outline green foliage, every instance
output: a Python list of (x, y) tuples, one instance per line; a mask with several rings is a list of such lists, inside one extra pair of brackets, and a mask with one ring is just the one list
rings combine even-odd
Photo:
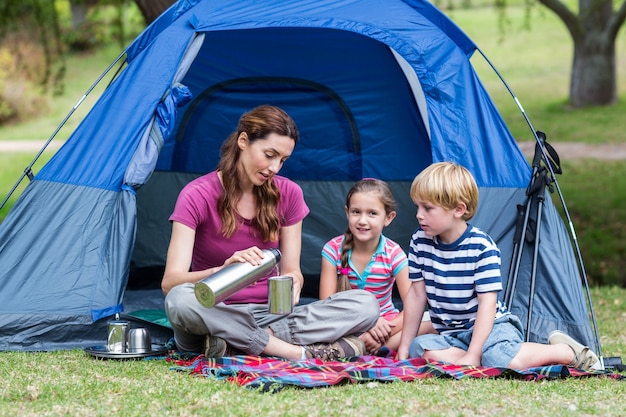
[[(26, 120), (47, 110), (46, 100), (36, 91), (32, 82), (37, 75), (37, 68), (43, 56), (38, 48), (32, 49), (33, 44), (15, 39), (13, 45), (10, 49), (0, 42), (0, 125), (6, 123)], [(30, 65), (24, 66), (20, 57), (15, 55), (12, 51), (16, 51), (23, 56), (31, 56)]]
[(57, 96), (62, 94), (65, 87), (67, 73), (66, 52), (83, 52), (114, 43), (121, 49), (144, 28), (143, 17), (132, 0), (85, 0), (85, 5), (89, 7), (85, 20), (76, 22), (73, 18), (69, 0), (44, 1), (36, 0), (6, 0), (0, 4), (0, 125), (24, 121), (45, 111), (48, 91)]
[(97, 7), (90, 7), (85, 20), (81, 22), (75, 27), (66, 23), (63, 28), (63, 41), (71, 51), (77, 52), (82, 51), (88, 51), (104, 45), (115, 44), (120, 48), (124, 48), (129, 40), (134, 39), (145, 26), (141, 14), (133, 1), (129, 0), (101, 0), (97, 2)]
[(0, 71), (0, 124), (25, 120), (46, 110), (45, 99), (40, 98), (41, 92), (37, 91), (37, 85), (44, 91), (52, 87), (55, 94), (62, 93), (62, 82), (65, 72), (65, 65), (62, 45), (58, 42), (59, 34), (58, 17), (54, 2), (49, 1), (27, 0), (12, 1), (6, 0), (0, 4), (0, 63), (2, 67)]
[(38, 81), (41, 86), (47, 87), (62, 79), (64, 70), (63, 53), (63, 48), (60, 42), (60, 30), (58, 16), (54, 1), (22, 0), (6, 0), (0, 4), (0, 40), (4, 41), (2, 47), (8, 48), (17, 59), (21, 66), (25, 68), (31, 68), (27, 62), (29, 55), (23, 54), (20, 48), (22, 43), (28, 44), (33, 42), (41, 47), (45, 64), (37, 71)]
[[(67, 79), (72, 81), (67, 84), (65, 93), (59, 96), (47, 95), (38, 95), (39, 99), (43, 102), (40, 106), (44, 110), (26, 121), (0, 124), (0, 140), (45, 140), (50, 136), (61, 121), (77, 103), (102, 72), (120, 53), (118, 46), (108, 46), (98, 49), (97, 53), (89, 52), (68, 55)], [(84, 100), (56, 136), (59, 141), (66, 140), (97, 99), (99, 95), (111, 80), (106, 77)], [(13, 78), (11, 82), (17, 82)]]

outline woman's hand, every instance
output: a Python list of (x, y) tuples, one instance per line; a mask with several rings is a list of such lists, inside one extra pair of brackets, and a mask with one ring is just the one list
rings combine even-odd
[(293, 282), (293, 304), (294, 306), (298, 304), (300, 300), (302, 288), (303, 288), (303, 280), (301, 280), (297, 278), (292, 276)]
[(300, 300), (301, 291), (304, 284), (304, 278), (300, 268), (301, 235), (302, 231), (302, 221), (291, 226), (283, 227), (280, 233), (280, 249), (281, 253), (280, 268), (280, 274), (284, 276), (291, 276), (293, 279), (293, 302), (295, 306)]
[(235, 252), (224, 262), (223, 267), (224, 267), (237, 262), (247, 262), (254, 266), (257, 266), (261, 264), (264, 257), (264, 254), (262, 250), (255, 246), (254, 246), (247, 249)]

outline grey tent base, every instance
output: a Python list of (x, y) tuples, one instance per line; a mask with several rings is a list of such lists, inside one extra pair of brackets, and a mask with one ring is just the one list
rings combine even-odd
[[(94, 318), (89, 305), (64, 311), (60, 308), (52, 311), (32, 310), (28, 304), (6, 306), (0, 317), (0, 350), (45, 350), (68, 349), (104, 343), (106, 335), (106, 323), (116, 311), (126, 313), (147, 308), (163, 309), (163, 295), (159, 287), (172, 226), (168, 220), (180, 189), (198, 174), (155, 172), (149, 182), (138, 190), (136, 196), (124, 191), (118, 193), (86, 188), (80, 199), (76, 198), (76, 187), (45, 183), (30, 188), (21, 198), (29, 198), (34, 189), (49, 193), (51, 198), (64, 198), (66, 210), (73, 211), (76, 205), (91, 205), (95, 210), (84, 210), (90, 216), (76, 224), (83, 230), (90, 230), (89, 234), (82, 233), (82, 241), (58, 240), (63, 236), (47, 233), (45, 242), (34, 241), (47, 250), (60, 250), (60, 243), (94, 249), (89, 251), (67, 250), (78, 257), (61, 257), (54, 270), (38, 268), (37, 262), (15, 262), (16, 271), (27, 267), (26, 275), (37, 274), (44, 277), (65, 277), (67, 286), (73, 282), (76, 288), (59, 289), (57, 281), (48, 281), (44, 290), (41, 282), (28, 290), (33, 297), (33, 290), (39, 298), (49, 297), (46, 307), (59, 297), (84, 299), (80, 294), (86, 277), (103, 275), (99, 269), (87, 275), (85, 268), (78, 271), (75, 265), (100, 265), (99, 259), (106, 254), (108, 262), (99, 267), (114, 268), (122, 288), (106, 291), (121, 294), (119, 303), (114, 299), (98, 308), (99, 315)], [(546, 239), (542, 242), (529, 341), (545, 342), (550, 331), (562, 329), (589, 347), (594, 345), (581, 286), (568, 285), (572, 280), (546, 282), (542, 277), (552, 275), (550, 258), (573, 250), (568, 240)], [(307, 279), (303, 297), (317, 298), (322, 246), (327, 240), (345, 231), (344, 199), (352, 181), (299, 181), (311, 211), (303, 223), (302, 269)], [(502, 251), (502, 278), (506, 281), (512, 252), (514, 225), (517, 213), (500, 209), (525, 202), (525, 189), (481, 188), (478, 213), (471, 223), (489, 232)], [(417, 226), (414, 205), (409, 196), (410, 181), (390, 181), (397, 203), (397, 217), (385, 231), (386, 235), (397, 242), (407, 251), (411, 234)], [(525, 323), (528, 305), (531, 251), (526, 249), (521, 265), (517, 288), (511, 308)], [(551, 201), (544, 209), (544, 228), (542, 236), (567, 234)], [(113, 241), (117, 241), (117, 231), (131, 232), (134, 217), (129, 204), (136, 200), (136, 240), (125, 240), (125, 244), (107, 252), (107, 244), (98, 244), (99, 239), (107, 243), (110, 233)], [(561, 273), (580, 281), (578, 271), (571, 256), (564, 258), (559, 266)], [(36, 215), (43, 207), (32, 207), (33, 215), (22, 217), (15, 225), (16, 234), (22, 222), (51, 222)], [(96, 210), (103, 216), (109, 210), (117, 210), (119, 222), (102, 224), (94, 214)], [(172, 332), (157, 325), (153, 330), (157, 341), (166, 339)], [(136, 277), (144, 270), (151, 270), (151, 276), (138, 283)], [(132, 253), (129, 270), (122, 260), (128, 258), (130, 249)], [(14, 294), (28, 289), (16, 287)], [(59, 224), (63, 224), (63, 216), (59, 216)]]
[[(17, 334), (17, 338), (7, 336), (0, 338), (0, 351), (18, 350), (23, 351), (45, 351), (79, 349), (106, 344), (108, 328), (107, 324), (114, 316), (103, 318), (94, 322), (87, 316), (68, 316), (45, 314), (25, 316), (16, 314), (14, 318), (4, 313), (0, 318), (0, 327), (5, 335)], [(124, 304), (126, 312), (142, 310), (158, 310), (163, 309), (163, 293), (159, 290), (141, 290), (137, 291), (125, 291)], [(173, 332), (170, 328), (134, 318), (127, 314), (122, 313), (122, 318), (131, 322), (131, 327), (144, 327), (149, 329), (153, 343), (158, 344), (164, 344), (173, 336)], [(28, 331), (24, 331), (27, 327)]]

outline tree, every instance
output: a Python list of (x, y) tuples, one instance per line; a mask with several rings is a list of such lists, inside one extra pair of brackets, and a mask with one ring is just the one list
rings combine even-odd
[(174, 4), (176, 0), (135, 0), (135, 2), (142, 14), (147, 25), (153, 21), (168, 8), (173, 4)]
[(569, 102), (574, 107), (614, 105), (617, 99), (616, 37), (626, 18), (626, 0), (615, 11), (612, 0), (578, 0), (578, 16), (567, 5), (559, 0), (537, 0), (552, 11), (563, 21), (573, 40), (574, 48), (572, 70), (570, 83)]
[[(35, 0), (25, 1), (16, 0), (8, 1), (0, 2), (0, 47), (6, 48), (14, 57), (17, 67), (22, 74), (31, 79), (39, 78), (39, 83), (44, 87), (52, 86), (58, 87), (65, 73), (65, 65), (60, 37), (59, 19), (53, 2), (39, 2)], [(32, 65), (25, 64), (29, 59), (34, 60), (34, 56), (26, 56), (35, 52), (26, 47), (27, 53), (22, 53), (23, 44), (31, 41), (39, 44), (43, 52), (44, 65), (40, 68), (32, 69)], [(61, 93), (62, 89), (56, 92)]]
[(79, 28), (87, 19), (87, 15), (90, 8), (95, 6), (98, 4), (98, 0), (69, 0), (70, 8), (71, 12), (72, 28), (75, 29)]
[[(616, 11), (613, 6), (613, 0), (578, 0), (578, 14), (560, 0), (536, 0), (553, 12), (563, 21), (573, 40), (574, 50), (570, 83), (569, 102), (572, 107), (599, 106), (615, 104), (617, 98), (616, 37), (626, 18), (626, 0), (621, 5)], [(141, 11), (147, 24), (152, 21), (176, 1), (174, 0), (134, 0)], [(502, 4), (502, 0), (495, 2)]]
[[(573, 107), (600, 106), (615, 104), (617, 97), (616, 37), (626, 18), (626, 0), (615, 10), (613, 0), (578, 0), (578, 15), (568, 5), (560, 0), (536, 0), (541, 4), (548, 8), (560, 18), (573, 38), (574, 50), (570, 85), (569, 102)], [(39, 29), (43, 34), (41, 39), (44, 49), (51, 50), (50, 38), (58, 42), (58, 18), (50, 6), (54, 1), (25, 0), (3, 0), (4, 6), (0, 5), (0, 28), (26, 9), (33, 11)], [(175, 0), (134, 0), (142, 14), (146, 23), (150, 23), (175, 2)], [(71, 0), (69, 2), (87, 5), (91, 4), (93, 0)], [(506, 7), (506, 0), (496, 0), (498, 7)], [(118, 3), (125, 0), (99, 0), (103, 2)], [(45, 35), (46, 28), (53, 28), (46, 31), (56, 35), (51, 38)]]
[[(122, 48), (125, 43), (124, 35), (125, 29), (122, 16), (123, 10), (132, 0), (67, 0), (69, 1), (72, 18), (72, 29), (79, 33), (75, 38), (75, 42), (79, 44), (82, 38), (88, 39), (91, 35), (87, 15), (90, 10), (98, 7), (107, 5), (114, 6), (118, 12), (118, 17), (115, 21), (115, 25), (120, 35), (118, 38)], [(146, 26), (152, 22), (168, 8), (176, 2), (176, 0), (134, 0), (144, 19)]]
[[(86, 20), (88, 10), (95, 7), (108, 4), (118, 7), (123, 7), (129, 0), (68, 0), (70, 4), (72, 16), (72, 23), (73, 27), (77, 27)], [(141, 12), (147, 26), (168, 8), (176, 2), (176, 0), (133, 0)]]

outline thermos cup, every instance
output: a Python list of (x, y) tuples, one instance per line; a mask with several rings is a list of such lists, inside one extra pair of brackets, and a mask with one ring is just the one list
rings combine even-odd
[(123, 353), (127, 351), (128, 336), (130, 327), (130, 322), (121, 320), (116, 320), (108, 322), (108, 327), (107, 350), (113, 353)]
[(264, 256), (260, 265), (255, 266), (247, 262), (235, 263), (231, 264), (217, 272), (196, 283), (194, 289), (195, 295), (200, 304), (206, 307), (211, 307), (223, 301), (232, 295), (270, 272), (279, 261), (281, 255), (278, 249), (263, 249)]
[(128, 339), (128, 353), (151, 353), (151, 337), (148, 328), (134, 328), (129, 330)]
[(268, 287), (269, 313), (274, 314), (285, 315), (290, 314), (293, 310), (293, 278), (290, 276), (278, 276), (269, 278)]

